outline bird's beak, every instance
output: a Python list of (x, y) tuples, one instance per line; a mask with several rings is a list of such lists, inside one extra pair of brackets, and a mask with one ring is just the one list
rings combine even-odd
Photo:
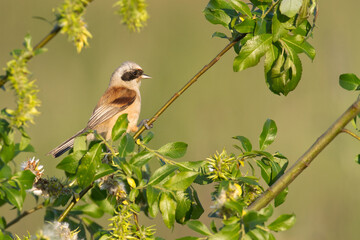
[(151, 77), (149, 75), (143, 74), (141, 76), (142, 79), (150, 79)]

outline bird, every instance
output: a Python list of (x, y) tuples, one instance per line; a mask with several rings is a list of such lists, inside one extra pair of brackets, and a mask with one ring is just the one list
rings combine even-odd
[[(48, 155), (52, 155), (55, 159), (72, 148), (76, 137), (90, 130), (94, 130), (108, 141), (111, 137), (112, 129), (119, 116), (126, 113), (129, 124), (128, 122), (127, 132), (136, 132), (138, 129), (137, 123), (139, 118), (141, 106), (141, 99), (140, 90), (141, 80), (151, 78), (150, 76), (146, 75), (140, 66), (133, 62), (128, 61), (123, 63), (115, 70), (111, 76), (109, 86), (101, 97), (94, 109), (90, 118), (85, 128), (81, 130), (71, 137), (49, 152)], [(92, 132), (87, 135), (87, 140), (90, 141), (96, 138)]]

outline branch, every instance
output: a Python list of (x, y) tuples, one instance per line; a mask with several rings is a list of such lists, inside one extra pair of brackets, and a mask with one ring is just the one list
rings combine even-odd
[[(154, 123), (157, 119), (174, 101), (184, 92), (194, 83), (198, 80), (198, 78), (213, 66), (228, 50), (232, 48), (235, 44), (246, 36), (246, 34), (241, 34), (232, 41), (213, 59), (198, 72), (193, 78), (189, 80), (189, 82), (176, 93), (174, 94), (172, 98), (165, 103), (163, 107), (158, 110), (158, 111), (147, 123), (149, 126)], [(133, 138), (136, 139), (147, 129), (144, 125), (134, 134)]]
[(330, 126), (326, 132), (322, 134), (310, 148), (298, 159), (296, 163), (269, 188), (254, 202), (246, 210), (259, 210), (266, 206), (282, 191), (289, 186), (292, 181), (309, 166), (312, 161), (320, 152), (324, 150), (327, 145), (334, 139), (355, 116), (360, 113), (360, 97)]
[(346, 133), (358, 140), (360, 141), (360, 137), (355, 134), (349, 130), (344, 128), (344, 130), (343, 128), (341, 132)]
[[(62, 28), (62, 27), (57, 24), (56, 24), (52, 30), (37, 44), (35, 46), (33, 49), (34, 51), (39, 49), (43, 47), (59, 33)], [(8, 78), (8, 77), (6, 74), (4, 77), (0, 79), (0, 88), (7, 82)], [(88, 4), (84, 3), (84, 7), (85, 7), (94, 0), (88, 0)], [(29, 61), (33, 56), (29, 56), (27, 60)]]
[(5, 229), (9, 228), (11, 226), (19, 221), (24, 217), (38, 210), (43, 208), (44, 207), (44, 203), (42, 203), (33, 208), (26, 211), (25, 211), (14, 219), (13, 220), (6, 224)]
[(87, 187), (80, 192), (78, 196), (75, 195), (72, 200), (71, 202), (61, 215), (58, 220), (58, 222), (62, 222), (71, 210), (80, 199), (93, 187), (93, 183)]

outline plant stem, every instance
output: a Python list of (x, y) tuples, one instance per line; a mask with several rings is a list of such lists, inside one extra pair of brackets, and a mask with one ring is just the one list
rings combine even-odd
[(6, 224), (5, 229), (9, 228), (11, 226), (19, 221), (26, 216), (38, 210), (43, 208), (44, 207), (44, 203), (42, 203), (38, 205), (33, 208), (26, 211), (25, 211), (14, 219), (8, 223)]
[[(37, 43), (33, 49), (34, 51), (39, 49), (43, 47), (59, 33), (62, 28), (62, 27), (57, 24), (56, 24), (52, 30), (38, 43)], [(6, 75), (0, 79), (0, 89), (7, 81), (8, 76)], [(85, 7), (94, 0), (88, 0), (88, 3), (84, 3), (84, 7)], [(27, 59), (27, 61), (31, 59), (34, 56), (29, 56)]]
[(58, 222), (62, 222), (71, 210), (80, 199), (93, 187), (93, 183), (87, 187), (80, 192), (78, 196), (75, 195), (72, 200), (71, 202), (64, 211), (61, 215), (58, 220)]
[(341, 132), (346, 133), (358, 140), (360, 141), (360, 137), (358, 136), (354, 133), (349, 130), (344, 128), (344, 129), (341, 130)]
[(312, 161), (319, 153), (323, 151), (326, 146), (340, 133), (342, 132), (344, 128), (356, 115), (360, 113), (360, 97), (327, 129), (327, 131), (323, 133), (307, 151), (298, 159), (296, 163), (269, 188), (254, 202), (246, 210), (259, 210), (266, 206), (293, 181), (300, 174), (309, 166)]
[[(172, 98), (169, 99), (147, 123), (149, 126), (154, 123), (157, 119), (174, 101), (184, 92), (194, 83), (198, 80), (198, 78), (202, 75), (214, 65), (228, 50), (232, 48), (235, 44), (246, 36), (246, 34), (240, 34), (239, 36), (232, 41), (214, 58), (197, 73), (193, 78), (189, 80), (189, 82), (182, 87), (178, 92), (174, 94)], [(146, 130), (146, 128), (144, 125), (134, 134), (134, 139), (137, 139), (140, 135), (140, 134)]]

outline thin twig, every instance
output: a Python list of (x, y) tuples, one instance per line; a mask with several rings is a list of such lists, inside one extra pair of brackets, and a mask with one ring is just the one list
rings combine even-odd
[(293, 181), (295, 180), (295, 178), (305, 170), (319, 153), (323, 151), (328, 144), (333, 140), (356, 115), (360, 113), (360, 97), (333, 123), (333, 125), (328, 128), (326, 132), (322, 134), (310, 148), (298, 159), (296, 163), (269, 188), (254, 202), (246, 210), (259, 210), (266, 206)]
[[(232, 41), (214, 58), (206, 65), (183, 87), (176, 93), (174, 94), (172, 98), (165, 103), (163, 107), (158, 110), (158, 112), (146, 123), (149, 125), (153, 124), (157, 119), (174, 101), (185, 91), (194, 83), (198, 80), (198, 78), (213, 66), (228, 50), (232, 48), (235, 44), (246, 36), (246, 34), (240, 34), (239, 36)], [(146, 127), (143, 125), (135, 134), (133, 137), (136, 139), (140, 136), (140, 134), (146, 130)]]
[(81, 191), (78, 195), (78, 196), (75, 195), (72, 200), (68, 206), (61, 215), (58, 220), (58, 222), (62, 222), (71, 210), (80, 199), (93, 187), (93, 183)]
[[(52, 30), (38, 43), (37, 43), (33, 49), (34, 51), (39, 49), (43, 47), (59, 33), (62, 28), (62, 27), (57, 24), (56, 24)], [(0, 79), (0, 88), (7, 82), (8, 78), (7, 74)], [(84, 3), (84, 7), (85, 7), (94, 0), (88, 0), (88, 3)], [(27, 59), (28, 62), (34, 56), (29, 56)]]
[(44, 207), (44, 203), (42, 203), (38, 205), (33, 208), (26, 211), (25, 211), (14, 219), (8, 223), (6, 224), (5, 229), (6, 229), (10, 227), (14, 224), (16, 223), (26, 216), (32, 213), (33, 213), (38, 210), (43, 208)]
[(345, 128), (341, 130), (341, 132), (346, 133), (358, 140), (360, 141), (360, 137), (356, 135), (356, 134)]

